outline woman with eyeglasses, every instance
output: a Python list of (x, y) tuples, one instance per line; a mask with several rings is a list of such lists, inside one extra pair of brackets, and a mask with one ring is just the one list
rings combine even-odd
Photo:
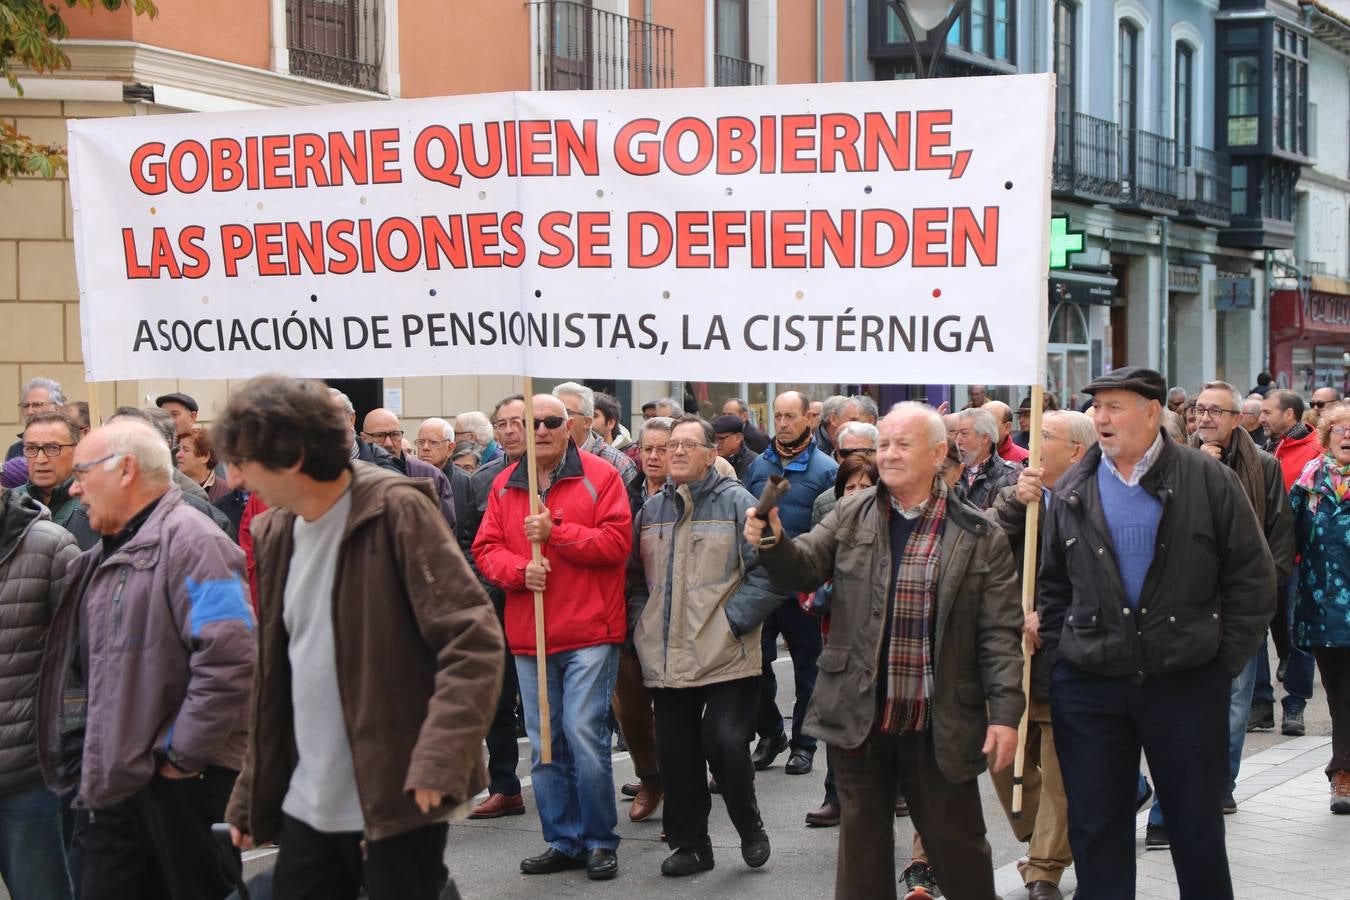
[(1326, 769), (1330, 784), (1330, 812), (1350, 815), (1350, 404), (1336, 404), (1323, 409), (1318, 429), (1324, 453), (1307, 464), (1290, 492), (1298, 552), (1302, 559), (1299, 569), (1298, 593), (1293, 612), (1293, 638), (1296, 645), (1313, 653), (1325, 688), (1332, 721), (1332, 758)]

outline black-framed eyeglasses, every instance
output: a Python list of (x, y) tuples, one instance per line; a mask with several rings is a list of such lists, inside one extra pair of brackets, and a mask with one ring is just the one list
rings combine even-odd
[(1192, 408), (1197, 417), (1207, 417), (1218, 418), (1225, 414), (1240, 415), (1242, 411), (1215, 406), (1202, 406), (1198, 405)]
[(113, 460), (121, 458), (127, 454), (121, 453), (111, 453), (83, 464), (75, 464), (73, 467), (73, 474), (76, 482), (82, 482), (83, 477), (97, 465)]
[(871, 455), (875, 455), (877, 451), (873, 448), (852, 448), (844, 449), (840, 448), (835, 451), (841, 459), (846, 459), (856, 454)]
[(58, 457), (61, 453), (63, 449), (77, 446), (73, 443), (61, 443), (52, 442), (43, 444), (29, 443), (22, 444), (22, 452), (24, 456), (31, 459), (37, 457), (40, 452), (44, 453), (47, 457), (52, 458)]
[(519, 417), (512, 418), (507, 418), (499, 419), (491, 423), (494, 429), (499, 431), (503, 431), (509, 428), (515, 428), (524, 429), (524, 419)]
[(377, 432), (362, 432), (370, 441), (381, 442), (387, 439), (392, 439), (396, 441), (401, 441), (405, 432), (401, 430)]

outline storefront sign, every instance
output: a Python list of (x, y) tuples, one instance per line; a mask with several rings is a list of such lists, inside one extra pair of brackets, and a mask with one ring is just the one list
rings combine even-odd
[(1221, 276), (1215, 281), (1215, 310), (1232, 310), (1253, 309), (1255, 305), (1255, 280), (1251, 277), (1225, 277)]
[(1330, 294), (1318, 292), (1309, 292), (1304, 305), (1304, 320), (1308, 326), (1323, 327), (1329, 325), (1343, 327), (1350, 327), (1350, 296)]
[(1200, 291), (1201, 277), (1201, 272), (1198, 267), (1169, 262), (1167, 266), (1168, 278), (1168, 290), (1174, 292), (1196, 293)]
[(70, 154), (84, 357), (89, 380), (240, 377), (271, 371), (322, 377), (508, 373), (583, 378), (690, 378), (736, 381), (1035, 383), (1043, 367), (1053, 89), (1049, 74), (983, 79), (646, 91), (510, 93), (228, 113), (70, 121)]
[(1050, 279), (1049, 299), (1052, 305), (1058, 302), (1069, 302), (1087, 305), (1111, 306), (1115, 297), (1117, 281), (1114, 277), (1089, 273), (1079, 273), (1061, 270), (1053, 272)]

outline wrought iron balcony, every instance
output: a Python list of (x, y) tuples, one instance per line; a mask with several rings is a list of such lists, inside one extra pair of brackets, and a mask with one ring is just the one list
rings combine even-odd
[(1191, 147), (1188, 154), (1178, 152), (1177, 175), (1179, 218), (1207, 225), (1226, 226), (1231, 222), (1231, 167), (1226, 154), (1201, 147)]
[(1120, 130), (1116, 123), (1084, 114), (1060, 111), (1057, 115), (1056, 139), (1054, 151), (1052, 187), (1055, 194), (1095, 202), (1120, 202), (1122, 195), (1120, 156)]
[(593, 8), (587, 4), (570, 0), (531, 0), (535, 20), (536, 88), (546, 90), (580, 90), (671, 87), (674, 83), (674, 32), (671, 28)]
[(289, 64), (291, 74), (370, 91), (380, 91), (381, 45), (380, 1), (376, 0), (286, 0)]
[(1143, 211), (1158, 214), (1178, 212), (1177, 171), (1175, 164), (1175, 141), (1146, 131), (1122, 129), (1120, 133), (1121, 185), (1123, 205)]
[(764, 81), (764, 66), (738, 58), (717, 54), (714, 58), (714, 85), (719, 86), (743, 86), (762, 85)]

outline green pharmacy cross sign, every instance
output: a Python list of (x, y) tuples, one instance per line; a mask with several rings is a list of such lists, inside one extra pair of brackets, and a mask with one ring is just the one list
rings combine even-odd
[(1052, 216), (1050, 226), (1050, 254), (1049, 269), (1060, 269), (1068, 267), (1070, 254), (1080, 252), (1084, 249), (1084, 232), (1069, 232), (1069, 220), (1067, 216)]

